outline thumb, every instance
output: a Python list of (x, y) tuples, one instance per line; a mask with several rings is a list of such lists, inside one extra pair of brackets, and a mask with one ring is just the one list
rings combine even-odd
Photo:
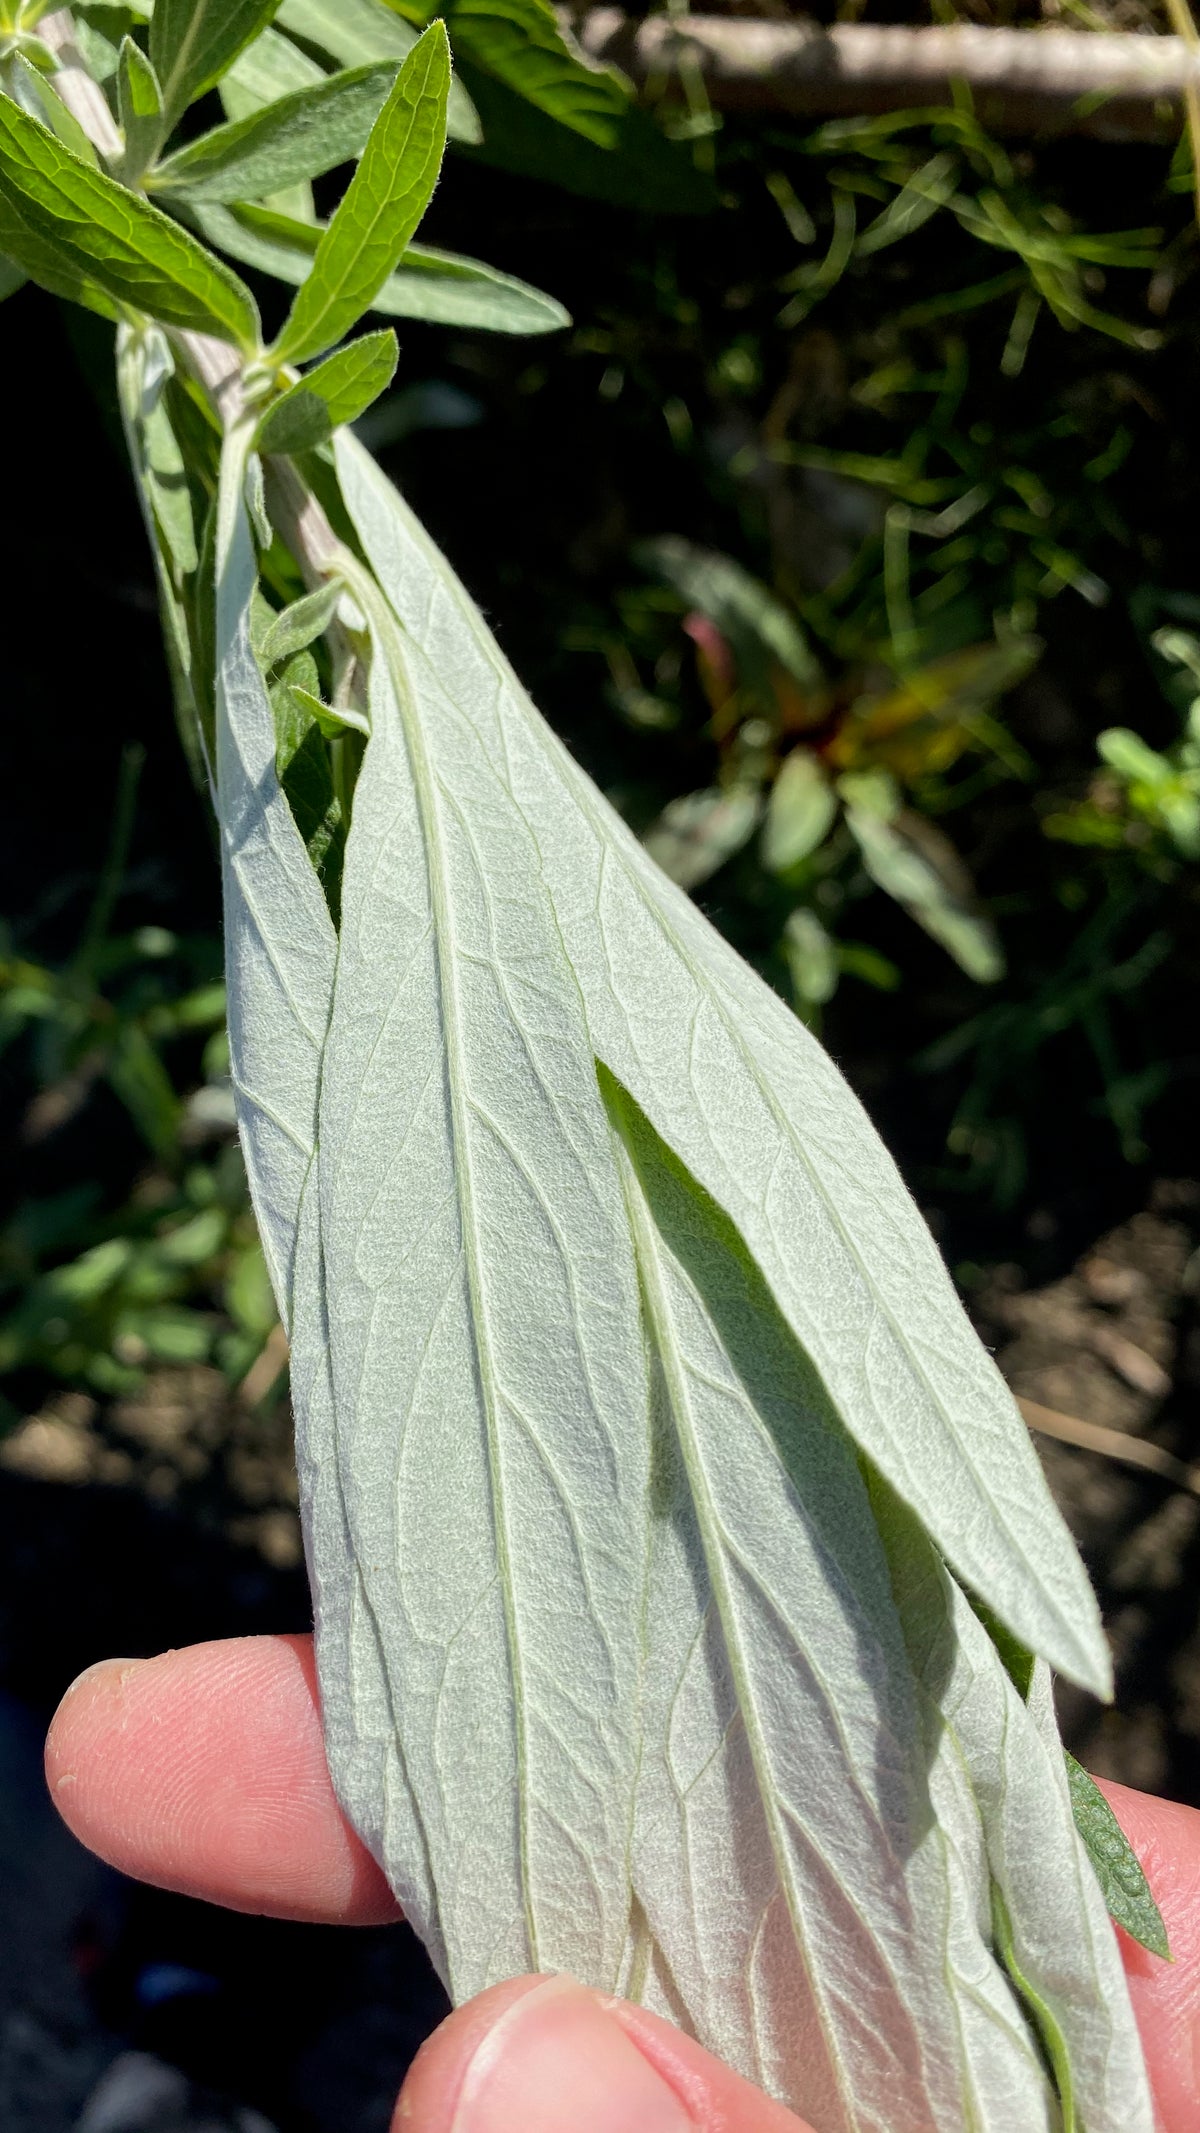
[(391, 2133), (561, 2133), (568, 2124), (574, 2133), (744, 2133), (811, 2133), (806, 2125), (665, 2022), (640, 2009), (587, 1990), (565, 1977), (526, 1977), (495, 1987), (453, 2013), (421, 2050), (408, 2075), (397, 2108)]

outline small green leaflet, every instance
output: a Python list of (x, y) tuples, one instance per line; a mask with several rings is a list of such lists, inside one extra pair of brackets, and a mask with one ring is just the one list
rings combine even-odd
[(235, 342), (247, 353), (258, 346), (258, 313), (249, 291), (224, 265), (166, 215), (112, 179), (73, 156), (51, 133), (5, 98), (0, 98), (0, 190), (37, 234), (68, 258), (83, 283), (97, 283), (118, 303), (149, 312), (165, 324), (211, 333)]
[(168, 132), (190, 104), (216, 83), (241, 52), (273, 18), (280, 0), (156, 0), (150, 23), (150, 58), (161, 88)]
[[(415, 45), (424, 19), (415, 28), (388, 8), (386, 0), (284, 0), (278, 16), (280, 27), (349, 68), (387, 59), (403, 60)], [(451, 83), (447, 116), (448, 136), (461, 143), (476, 144), (482, 139), (478, 117), (462, 84), (455, 78)]]
[(960, 860), (934, 826), (907, 815), (893, 781), (881, 771), (848, 773), (838, 780), (838, 790), (845, 803), (845, 822), (858, 846), (866, 873), (889, 895), (979, 983), (994, 983), (1005, 974), (1004, 955), (993, 920), (973, 903)]
[(395, 373), (398, 351), (395, 333), (389, 329), (362, 336), (321, 363), (272, 403), (261, 419), (255, 435), (255, 450), (265, 453), (292, 454), (308, 450), (326, 441), (341, 424), (355, 421), (390, 384)]
[(126, 36), (121, 45), (117, 80), (119, 117), (125, 144), (119, 173), (125, 183), (132, 184), (153, 162), (163, 137), (164, 116), (161, 92), (153, 67), (131, 36)]
[[(423, 245), (409, 244), (400, 265), (379, 290), (369, 308), (378, 314), (477, 329), (529, 335), (557, 330), (570, 324), (570, 315), (553, 297), (482, 263)], [(322, 235), (321, 225), (302, 222), (266, 207), (243, 203), (231, 208), (188, 201), (185, 212), (212, 244), (241, 261), (297, 286), (306, 279)]]
[(305, 650), (325, 632), (343, 595), (343, 588), (335, 579), (291, 604), (273, 619), (256, 648), (265, 667), (269, 668)]
[(1166, 1928), (1141, 1865), (1101, 1789), (1076, 1760), (1064, 1751), (1074, 1821), (1090, 1857), (1110, 1915), (1136, 1942), (1164, 1960), (1171, 1960)]
[(319, 244), (312, 266), (272, 352), (272, 360), (281, 364), (303, 362), (341, 340), (371, 305), (419, 225), (436, 183), (445, 143), (445, 112), (450, 79), (449, 48), (441, 22), (431, 25), (405, 61), (369, 137), (357, 170)]
[(304, 179), (313, 178), (359, 156), (396, 77), (396, 66), (388, 62), (346, 71), (280, 98), (246, 117), (228, 123), (190, 142), (158, 166), (152, 177), (151, 190), (219, 203), (257, 199)]

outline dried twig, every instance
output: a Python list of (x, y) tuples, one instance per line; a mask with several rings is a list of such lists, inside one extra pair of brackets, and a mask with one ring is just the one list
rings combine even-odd
[(768, 20), (710, 15), (634, 17), (615, 7), (562, 13), (587, 54), (616, 64), (642, 86), (680, 94), (686, 72), (701, 82), (714, 108), (821, 116), (868, 114), (945, 102), (956, 82), (970, 87), (981, 120), (995, 130), (1017, 133), (1085, 133), (1113, 140), (1169, 139), (1179, 130), (1186, 93), (1200, 82), (1200, 53), (1175, 36), (996, 29), (967, 24), (926, 28)]
[(1047, 1408), (1032, 1400), (1019, 1397), (1017, 1403), (1028, 1426), (1040, 1434), (1155, 1474), (1180, 1489), (1200, 1496), (1200, 1468), (1188, 1465), (1157, 1444)]

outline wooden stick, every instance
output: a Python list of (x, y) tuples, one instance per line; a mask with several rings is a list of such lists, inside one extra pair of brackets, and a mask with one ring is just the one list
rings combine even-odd
[(1200, 1469), (1189, 1466), (1157, 1444), (1047, 1408), (1030, 1399), (1018, 1397), (1017, 1404), (1028, 1426), (1043, 1435), (1153, 1473), (1178, 1488), (1200, 1496)]
[(715, 109), (819, 117), (862, 115), (946, 103), (956, 82), (970, 87), (981, 122), (1002, 132), (1088, 134), (1111, 140), (1169, 140), (1179, 131), (1186, 91), (1200, 82), (1200, 55), (1179, 37), (1104, 32), (1028, 31), (959, 24), (943, 28), (837, 24), (828, 29), (805, 20), (771, 20), (715, 15), (634, 17), (613, 6), (559, 12), (588, 56), (617, 65), (640, 86), (679, 94), (685, 70), (698, 77)]

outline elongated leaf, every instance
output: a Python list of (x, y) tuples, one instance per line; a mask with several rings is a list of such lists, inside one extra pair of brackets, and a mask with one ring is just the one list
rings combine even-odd
[(371, 738), (358, 782), (343, 885), (341, 941), (320, 1111), (321, 1222), (340, 1474), (350, 1535), (379, 1638), (440, 1915), (426, 1915), (407, 1811), (388, 1851), (389, 1868), (460, 1995), (528, 1965), (573, 1968), (617, 1982), (629, 1924), (627, 1853), (637, 1752), (637, 1686), (645, 1568), (646, 1386), (635, 1274), (616, 1166), (580, 1007), (529, 834), (483, 741), (371, 589), (355, 578), (351, 588), (372, 629)]
[(150, 19), (150, 58), (160, 85), (168, 131), (192, 102), (214, 86), (240, 53), (270, 23), (280, 0), (157, 0)]
[(404, 63), (372, 130), (354, 177), (319, 244), (309, 276), (301, 286), (272, 354), (277, 363), (299, 363), (338, 342), (370, 307), (421, 220), (437, 180), (445, 142), (445, 113), (450, 64), (444, 28), (434, 23)]
[[(869, 2126), (1001, 2126), (998, 2116), (972, 2120), (959, 2010), (936, 1929), (949, 1912), (948, 1868), (926, 1837), (924, 1720), (856, 1452), (732, 1226), (697, 1188), (626, 1095), (609, 1082), (612, 1116), (628, 1154), (628, 1198), (660, 1387), (657, 1506), (649, 1608), (646, 1719), (634, 1852), (634, 1885), (670, 1985), (650, 1974), (642, 1995), (829, 2133)], [(1009, 1998), (977, 1932), (972, 1968), (998, 2006)], [(1005, 2110), (1019, 2100), (1023, 2065), (1019, 2054), (1003, 2091)], [(1026, 2133), (1047, 2118), (1013, 2117)]]
[(87, 272), (80, 258), (61, 250), (37, 228), (22, 217), (12, 195), (6, 192), (0, 175), (0, 252), (17, 276), (15, 288), (26, 278), (55, 295), (64, 297), (110, 319), (118, 317), (118, 310), (109, 295)]
[(968, 885), (960, 879), (964, 870), (933, 825), (921, 824), (901, 811), (898, 795), (888, 791), (890, 782), (875, 773), (850, 774), (839, 780), (839, 789), (846, 801), (845, 820), (860, 849), (865, 869), (880, 888), (892, 897), (980, 983), (997, 982), (1006, 968), (1003, 951), (992, 920), (970, 900)]
[(1154, 2114), (1120, 1954), (1085, 1847), (1076, 1831), (1046, 1666), (1035, 1667), (1028, 1705), (1017, 1692), (986, 1630), (909, 1515), (877, 1484), (872, 1493), (889, 1551), (893, 1581), (913, 1660), (960, 1757), (979, 1807), (994, 1898), (997, 1947), (1039, 2033), (1059, 2084), (1065, 2125), (1091, 2133), (1152, 2133)]
[(276, 730), (276, 767), (279, 780), (336, 924), (339, 914), (346, 828), (343, 807), (334, 786), (331, 759), (320, 725), (304, 702), (308, 688), (316, 689), (318, 678), (314, 661), (292, 657), (270, 691)]
[(18, 291), (26, 282), (29, 276), (14, 262), (0, 254), (0, 302)]
[(22, 52), (18, 51), (9, 56), (6, 65), (6, 87), (18, 106), (43, 124), (81, 161), (95, 167), (99, 161), (95, 147), (79, 122), (58, 94), (51, 77), (32, 66)]
[(1110, 1916), (1141, 1945), (1167, 1961), (1171, 1956), (1165, 1925), (1141, 1865), (1101, 1789), (1069, 1753), (1065, 1760), (1073, 1816), (1094, 1870)]
[(120, 49), (118, 77), (118, 113), (124, 139), (124, 153), (119, 173), (126, 184), (138, 179), (155, 158), (164, 135), (165, 125), (162, 95), (153, 67), (131, 36), (125, 36)]
[(229, 269), (162, 212), (96, 169), (87, 167), (39, 124), (6, 99), (0, 98), (0, 189), (23, 222), (70, 261), (83, 282), (100, 285), (113, 300), (151, 314), (164, 323), (214, 333), (251, 350), (258, 344), (258, 316), (251, 294)]
[[(355, 67), (386, 59), (403, 60), (414, 46), (421, 32), (386, 6), (383, 0), (284, 0), (278, 18), (283, 28), (326, 53), (344, 67)], [(480, 121), (462, 84), (455, 78), (451, 84), (448, 108), (448, 129), (451, 139), (465, 143), (478, 143), (481, 138)]]
[[(401, 264), (374, 296), (372, 312), (470, 328), (528, 334), (558, 330), (571, 323), (569, 315), (552, 297), (477, 261), (410, 243)], [(298, 286), (306, 278), (321, 235), (321, 228), (256, 206), (239, 205), (235, 210), (188, 203), (187, 212), (210, 242), (246, 263)]]
[(253, 547), (242, 494), (249, 429), (231, 437), (223, 456), (216, 560), (217, 782), (222, 843), (231, 1068), (247, 1165), (265, 1256), (285, 1328), (292, 1323), (292, 1272), (300, 1196), (313, 1156), (320, 1068), (332, 994), (336, 938), (324, 896), (275, 773), (276, 732), (268, 695), (251, 645), (249, 616), (256, 577)]
[(395, 333), (389, 329), (361, 337), (313, 369), (272, 404), (260, 421), (255, 439), (255, 449), (264, 453), (296, 453), (311, 449), (327, 440), (338, 426), (354, 421), (392, 383), (398, 355)]
[(738, 1229), (850, 1433), (913, 1508), (959, 1572), (1024, 1642), (1075, 1678), (1105, 1691), (1111, 1674), (1093, 1596), (1010, 1395), (965, 1317), (932, 1241), (865, 1115), (820, 1047), (646, 856), (537, 717), (450, 569), (359, 445), (344, 431), (334, 444), (342, 492), (361, 540), (414, 646), (436, 667), (463, 717), (476, 721), (492, 760), (509, 762), (514, 791), (530, 827), (584, 1002), (593, 1049)]
[(395, 67), (388, 63), (344, 72), (280, 98), (254, 114), (218, 128), (181, 148), (153, 173), (152, 189), (170, 194), (183, 192), (188, 198), (221, 202), (252, 200), (323, 173), (359, 155), (395, 78)]

